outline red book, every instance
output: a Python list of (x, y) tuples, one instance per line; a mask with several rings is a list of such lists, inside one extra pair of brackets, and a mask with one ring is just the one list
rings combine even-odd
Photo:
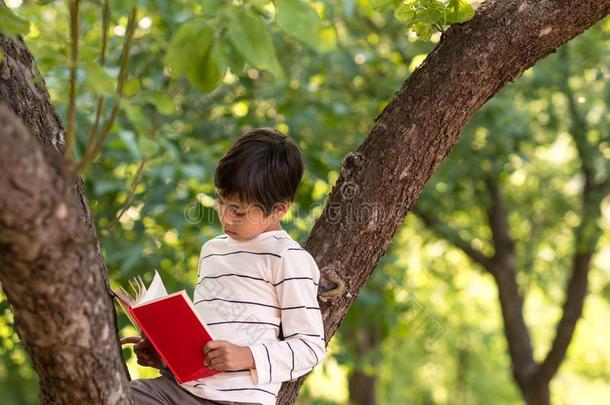
[(216, 374), (220, 372), (204, 366), (205, 356), (203, 350), (204, 345), (213, 338), (205, 323), (200, 317), (185, 290), (168, 295), (157, 272), (150, 286), (147, 290), (141, 280), (134, 282), (132, 286), (136, 292), (135, 300), (124, 290), (113, 290), (115, 297), (135, 326), (139, 328), (152, 344), (179, 383), (186, 382)]

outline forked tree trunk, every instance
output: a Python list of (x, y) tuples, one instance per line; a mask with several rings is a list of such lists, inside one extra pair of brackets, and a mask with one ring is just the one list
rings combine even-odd
[(62, 173), (63, 128), (50, 101), (44, 81), (34, 79), (40, 76), (32, 58), (21, 40), (13, 41), (0, 35), (0, 45), (5, 57), (0, 66), (0, 282), (13, 308), (15, 328), (31, 358), (39, 379), (41, 404), (115, 404), (128, 402), (127, 374), (121, 356), (112, 301), (107, 291), (107, 270), (98, 243), (90, 243), (95, 231), (81, 180), (66, 179)]
[[(317, 221), (305, 246), (318, 261), (324, 279), (341, 279), (346, 288), (320, 296), (327, 340), (331, 338), (392, 239), (396, 230), (433, 172), (449, 150), (472, 115), (503, 86), (536, 62), (607, 15), (610, 10), (610, 0), (491, 0), (482, 4), (471, 21), (448, 29), (437, 47), (410, 77), (376, 121), (366, 141), (344, 160), (340, 177), (332, 191), (321, 218)], [(0, 67), (0, 102), (7, 103), (38, 142), (34, 142), (18, 128), (11, 111), (1, 113), (0, 140), (0, 280), (14, 309), (16, 326), (40, 378), (42, 403), (128, 403), (127, 382), (117, 343), (112, 303), (105, 289), (105, 267), (97, 246), (79, 243), (90, 233), (91, 221), (82, 188), (63, 179), (57, 170), (54, 153), (42, 153), (41, 145), (61, 145), (62, 129), (50, 103), (43, 81), (34, 84), (33, 78), (39, 75), (27, 51), (21, 42), (0, 37), (0, 45), (6, 56)], [(293, 403), (303, 381), (303, 377), (284, 385), (278, 399), (279, 404)]]

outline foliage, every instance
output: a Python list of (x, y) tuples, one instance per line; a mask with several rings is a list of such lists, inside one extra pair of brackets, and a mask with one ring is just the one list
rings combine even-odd
[[(362, 142), (373, 121), (399, 87), (438, 42), (443, 27), (466, 20), (472, 13), (465, 2), (344, 0), (333, 2), (289, 0), (265, 1), (112, 1), (106, 62), (100, 65), (101, 11), (99, 2), (82, 2), (78, 73), (76, 159), (83, 157), (95, 119), (98, 97), (114, 98), (128, 11), (137, 3), (138, 16), (124, 92), (117, 117), (100, 156), (84, 174), (87, 193), (96, 220), (112, 283), (120, 283), (140, 273), (147, 282), (156, 267), (172, 289), (192, 289), (199, 250), (203, 242), (221, 232), (213, 207), (212, 175), (216, 163), (235, 138), (250, 127), (271, 126), (288, 133), (305, 150), (306, 175), (284, 227), (303, 244), (336, 179), (342, 157)], [(316, 380), (345, 385), (343, 369), (379, 367), (379, 403), (451, 403), (451, 394), (458, 392), (471, 403), (516, 403), (519, 399), (511, 378), (493, 287), (461, 255), (426, 232), (417, 221), (407, 221), (341, 327), (335, 358), (344, 366), (334, 365), (327, 374), (316, 369)], [(557, 166), (543, 157), (552, 151), (572, 150), (555, 140), (565, 128), (561, 113), (550, 108), (557, 100), (551, 79), (558, 60), (551, 58), (530, 71), (480, 112), (426, 191), (422, 202), (477, 241), (482, 249), (491, 249), (472, 179), (485, 173), (501, 175), (516, 213), (510, 221), (517, 236), (531, 235), (531, 252), (541, 252), (548, 246), (558, 252), (551, 261), (534, 255), (533, 266), (523, 265), (527, 288), (545, 292), (528, 311), (532, 323), (540, 313), (547, 316), (562, 288), (563, 260), (571, 238), (561, 224), (577, 202), (571, 190), (575, 171), (570, 155)], [(65, 123), (68, 101), (68, 15), (63, 3), (29, 2), (12, 11), (30, 25), (25, 41), (35, 57), (55, 105)], [(36, 402), (36, 378), (13, 331), (7, 302), (0, 300), (0, 402), (24, 404)], [(570, 80), (581, 85), (583, 98), (595, 97), (591, 117), (608, 124), (601, 96), (610, 94), (602, 58), (608, 43), (608, 21), (586, 34), (574, 52), (583, 68), (572, 70)], [(593, 352), (594, 360), (571, 357), (560, 375), (578, 393), (584, 393), (610, 374), (607, 349), (588, 334), (579, 335), (573, 346), (576, 354)], [(378, 330), (383, 344), (362, 358), (354, 356), (352, 338), (359, 330)], [(596, 319), (608, 315), (608, 305), (600, 299), (588, 314), (584, 326), (608, 338)], [(609, 277), (598, 262), (592, 295), (610, 297)], [(332, 403), (309, 382), (302, 395), (305, 403)], [(154, 375), (154, 371), (137, 367), (128, 349), (124, 351), (133, 377)], [(133, 333), (125, 318), (118, 317), (121, 336)], [(140, 163), (145, 162), (142, 178), (130, 192)], [(112, 103), (106, 102), (101, 118), (109, 116)], [(603, 243), (607, 242), (608, 218), (605, 214)], [(543, 327), (534, 338), (549, 340)], [(113, 226), (118, 213), (125, 204), (126, 211)], [(516, 207), (531, 207), (529, 216)], [(465, 369), (460, 360), (466, 356), (470, 364)], [(545, 328), (557, 314), (551, 310)], [(19, 379), (11, 371), (18, 363)], [(600, 150), (607, 150), (600, 137)]]
[(443, 32), (443, 26), (464, 22), (472, 18), (474, 11), (473, 7), (468, 1), (462, 0), (372, 0), (371, 3), (374, 9), (380, 11), (393, 10), (393, 14), (396, 19), (402, 21), (407, 27), (413, 29), (421, 38), (429, 40), (435, 28)]

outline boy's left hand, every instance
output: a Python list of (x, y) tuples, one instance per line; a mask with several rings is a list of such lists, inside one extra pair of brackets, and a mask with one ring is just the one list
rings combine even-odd
[(231, 371), (249, 369), (255, 368), (254, 358), (251, 351), (248, 346), (239, 346), (224, 340), (212, 340), (205, 345), (203, 349), (206, 356), (204, 362), (205, 366), (218, 371)]

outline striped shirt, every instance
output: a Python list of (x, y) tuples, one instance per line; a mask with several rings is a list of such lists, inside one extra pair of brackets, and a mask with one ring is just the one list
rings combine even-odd
[(213, 400), (259, 403), (265, 405), (274, 405), (282, 382), (293, 380), (309, 372), (324, 359), (326, 354), (323, 323), (317, 297), (320, 272), (312, 256), (293, 240), (285, 230), (266, 231), (247, 241), (237, 241), (224, 234), (205, 243), (200, 253), (197, 283), (194, 294), (194, 304), (215, 339), (227, 340), (236, 345), (251, 347), (256, 369), (225, 372), (186, 383), (181, 386), (197, 396)]

